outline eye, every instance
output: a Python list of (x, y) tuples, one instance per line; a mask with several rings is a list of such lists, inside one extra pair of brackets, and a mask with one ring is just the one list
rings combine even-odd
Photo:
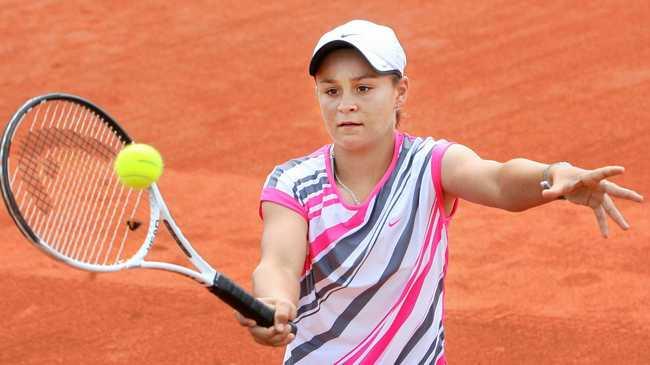
[(362, 94), (369, 92), (371, 89), (371, 87), (364, 85), (362, 85), (357, 87), (357, 91)]
[(338, 94), (338, 90), (335, 88), (329, 88), (325, 90), (325, 94), (329, 95), (330, 96), (336, 96)]

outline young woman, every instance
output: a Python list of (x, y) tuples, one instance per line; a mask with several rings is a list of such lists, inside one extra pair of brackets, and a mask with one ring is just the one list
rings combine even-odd
[[(285, 364), (377, 363), (445, 363), (443, 309), (447, 251), (446, 229), (460, 198), (484, 205), (518, 212), (562, 197), (592, 210), (603, 235), (608, 235), (607, 219), (608, 215), (623, 229), (630, 227), (612, 202), (612, 196), (641, 202), (643, 198), (635, 192), (618, 186), (605, 178), (623, 173), (624, 168), (613, 166), (587, 170), (564, 163), (544, 164), (520, 158), (503, 163), (482, 159), (468, 147), (441, 140), (408, 136), (396, 130), (400, 109), (407, 100), (409, 82), (404, 73), (407, 58), (391, 28), (356, 19), (326, 33), (317, 44), (310, 66), (323, 119), (332, 142), (311, 154), (277, 166), (268, 178), (262, 193), (261, 212), (264, 222), (261, 261), (253, 275), (254, 293), (276, 309), (275, 327), (260, 328), (251, 320), (237, 316), (258, 343), (274, 346), (287, 346)], [(291, 319), (299, 329), (294, 337), (286, 323)]]

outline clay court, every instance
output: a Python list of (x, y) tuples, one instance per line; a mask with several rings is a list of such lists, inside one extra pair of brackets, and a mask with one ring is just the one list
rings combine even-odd
[[(351, 18), (365, 18), (393, 26), (406, 49), (411, 87), (402, 129), (413, 135), (428, 135), (467, 144), (485, 158), (503, 161), (519, 156), (546, 162), (567, 160), (586, 169), (613, 164), (626, 166), (627, 173), (614, 181), (649, 196), (650, 190), (650, 7), (646, 0), (584, 2), (578, 1), (417, 1), (356, 4), (342, 1), (311, 3), (295, 0), (268, 3), (204, 1), (188, 2), (76, 2), (4, 0), (0, 17), (0, 122), (6, 123), (25, 99), (54, 90), (80, 95), (98, 104), (116, 118), (137, 141), (153, 144), (163, 153), (167, 167), (159, 185), (181, 229), (209, 262), (247, 288), (259, 255), (260, 220), (257, 214), (259, 192), (266, 176), (277, 163), (311, 152), (328, 142), (306, 67), (314, 44), (323, 32)], [(610, 220), (611, 238), (601, 239), (595, 218), (590, 211), (562, 201), (515, 215), (462, 202), (451, 227), (446, 304), (447, 359), (452, 364), (650, 364), (650, 215), (649, 204), (617, 203), (633, 228), (624, 233)], [(279, 364), (284, 351), (258, 346), (235, 321), (231, 310), (194, 282), (174, 274), (141, 270), (97, 275), (71, 269), (47, 257), (26, 242), (3, 208), (0, 214), (0, 364)], [(169, 237), (162, 235), (155, 256), (180, 263), (185, 259)]]

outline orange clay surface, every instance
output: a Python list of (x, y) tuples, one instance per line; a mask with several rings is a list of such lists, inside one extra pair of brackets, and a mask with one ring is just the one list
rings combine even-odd
[[(547, 162), (567, 160), (586, 169), (615, 163), (626, 167), (626, 174), (613, 180), (649, 196), (650, 192), (650, 11), (647, 0), (585, 2), (549, 1), (426, 1), (367, 3), (337, 1), (314, 4), (298, 0), (275, 2), (232, 1), (158, 2), (115, 1), (109, 2), (4, 0), (0, 14), (0, 118), (4, 124), (26, 99), (45, 92), (60, 91), (81, 95), (105, 108), (139, 141), (155, 145), (165, 157), (167, 169), (159, 185), (183, 231), (207, 260), (247, 288), (259, 255), (260, 220), (257, 215), (258, 193), (268, 171), (284, 160), (308, 153), (328, 142), (306, 67), (314, 44), (324, 31), (351, 18), (366, 18), (395, 27), (410, 59), (407, 72), (412, 84), (402, 129), (413, 135), (428, 135), (467, 144), (483, 157), (503, 161), (520, 156)], [(516, 215), (463, 202), (452, 224), (446, 304), (447, 349), (449, 364), (650, 364), (650, 210), (646, 204), (618, 203), (633, 228), (625, 233), (610, 223), (611, 238), (601, 239), (593, 213), (562, 201)], [(232, 311), (191, 280), (165, 272), (135, 271), (98, 275), (73, 270), (48, 258), (25, 241), (3, 209), (0, 218), (0, 364), (280, 364), (283, 350), (258, 346), (234, 320)], [(165, 234), (153, 254), (162, 259), (183, 263), (182, 254)]]

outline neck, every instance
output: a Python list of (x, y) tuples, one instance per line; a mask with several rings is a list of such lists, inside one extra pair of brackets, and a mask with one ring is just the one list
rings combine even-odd
[(362, 201), (367, 197), (375, 186), (383, 176), (391, 163), (394, 151), (394, 134), (390, 134), (390, 138), (386, 138), (380, 142), (374, 144), (369, 148), (361, 150), (347, 150), (336, 144), (334, 144), (333, 152), (335, 157), (334, 172), (336, 176), (341, 182), (354, 191), (355, 195)]

